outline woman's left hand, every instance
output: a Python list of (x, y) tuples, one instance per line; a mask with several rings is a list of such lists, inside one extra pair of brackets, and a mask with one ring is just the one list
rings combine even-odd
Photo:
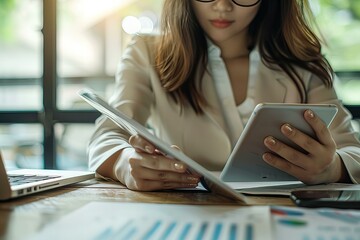
[(264, 161), (273, 166), (295, 177), (306, 184), (313, 184), (337, 182), (341, 181), (346, 172), (345, 168), (340, 157), (336, 152), (336, 144), (329, 130), (322, 120), (317, 117), (310, 109), (304, 112), (304, 118), (313, 129), (318, 139), (318, 141), (300, 131), (288, 124), (281, 125), (281, 131), (285, 136), (305, 150), (308, 153), (303, 153), (285, 144), (271, 136), (265, 138), (264, 143), (266, 147), (276, 154), (270, 153), (270, 152), (263, 154)]

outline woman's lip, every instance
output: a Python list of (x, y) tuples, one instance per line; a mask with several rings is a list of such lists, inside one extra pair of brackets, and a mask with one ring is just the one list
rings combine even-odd
[(220, 28), (226, 28), (230, 26), (233, 22), (233, 21), (226, 20), (220, 19), (216, 19), (214, 20), (210, 20), (211, 24), (215, 27)]

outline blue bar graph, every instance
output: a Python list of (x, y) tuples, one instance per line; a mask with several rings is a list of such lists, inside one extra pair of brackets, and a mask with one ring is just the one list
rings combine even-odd
[(175, 228), (176, 226), (176, 222), (172, 222), (165, 230), (163, 234), (160, 238), (160, 240), (164, 240), (168, 239), (169, 236)]
[(115, 239), (113, 238), (120, 239), (126, 239), (131, 240), (135, 235), (137, 231), (136, 225), (133, 221), (129, 221), (128, 223), (124, 225), (124, 226), (113, 233), (111, 238), (109, 239)]
[(248, 224), (246, 225), (245, 234), (245, 239), (248, 240), (253, 240), (253, 235), (254, 235), (253, 233), (254, 229), (253, 231), (253, 226), (252, 224)]
[(208, 222), (207, 224), (206, 222), (202, 224), (196, 238), (196, 240), (202, 240), (204, 237), (206, 231), (208, 227)]
[(239, 239), (237, 237), (237, 225), (235, 224), (231, 224), (230, 229), (229, 240), (235, 240)]
[(220, 236), (223, 225), (221, 223), (217, 223), (215, 227), (213, 237), (212, 235), (212, 240), (216, 240), (220, 239)]
[(143, 240), (150, 240), (152, 235), (155, 233), (162, 223), (161, 221), (156, 221), (155, 223), (146, 234), (143, 238)]
[(136, 233), (137, 233), (137, 229), (135, 227), (130, 229), (129, 230), (124, 237), (123, 237), (119, 239), (123, 239), (130, 240), (134, 238)]
[[(221, 239), (236, 240), (254, 240), (254, 226), (249, 223), (243, 224), (245, 223), (227, 222), (207, 222), (177, 221), (161, 220), (138, 219), (134, 220), (131, 220), (116, 229), (110, 227), (100, 232), (93, 240), (107, 240), (111, 239), (128, 240), (170, 240), (174, 239), (183, 240), (204, 240), (208, 239), (215, 240)], [(242, 231), (243, 227), (245, 231)], [(243, 232), (243, 234), (239, 233)]]
[(191, 229), (192, 225), (191, 223), (187, 223), (184, 227), (181, 233), (180, 232), (179, 240), (185, 240), (188, 234), (190, 229)]

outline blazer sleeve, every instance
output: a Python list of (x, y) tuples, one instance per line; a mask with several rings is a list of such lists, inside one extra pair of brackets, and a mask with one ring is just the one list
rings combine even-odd
[[(145, 125), (150, 112), (150, 106), (153, 101), (153, 94), (151, 90), (148, 71), (150, 66), (150, 58), (146, 41), (146, 37), (142, 36), (135, 36), (124, 52), (120, 61), (116, 75), (116, 79), (113, 94), (109, 101), (109, 104), (122, 111), (130, 117), (135, 119), (142, 124)], [(87, 149), (87, 153), (89, 158), (89, 166), (90, 170), (95, 171), (111, 156), (125, 148), (130, 147), (128, 143), (129, 135), (119, 127), (102, 114), (95, 122), (95, 130), (91, 138)]]
[[(346, 168), (353, 183), (360, 183), (360, 150), (359, 133), (354, 130), (351, 123), (352, 117), (351, 113), (345, 108), (340, 99), (338, 99), (337, 95), (334, 88), (329, 88), (324, 85), (318, 77), (312, 75), (309, 82), (308, 99), (308, 103), (331, 103), (337, 105), (338, 109), (338, 112), (336, 116), (330, 126), (330, 130), (335, 141), (337, 145), (337, 152), (341, 158)], [(336, 75), (334, 81), (338, 81)]]

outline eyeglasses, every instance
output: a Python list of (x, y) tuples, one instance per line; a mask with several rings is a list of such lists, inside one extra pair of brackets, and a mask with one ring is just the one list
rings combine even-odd
[[(256, 5), (262, 0), (232, 0), (233, 3), (239, 6), (244, 7), (251, 7)], [(216, 0), (195, 0), (197, 1), (207, 3), (215, 1)]]

